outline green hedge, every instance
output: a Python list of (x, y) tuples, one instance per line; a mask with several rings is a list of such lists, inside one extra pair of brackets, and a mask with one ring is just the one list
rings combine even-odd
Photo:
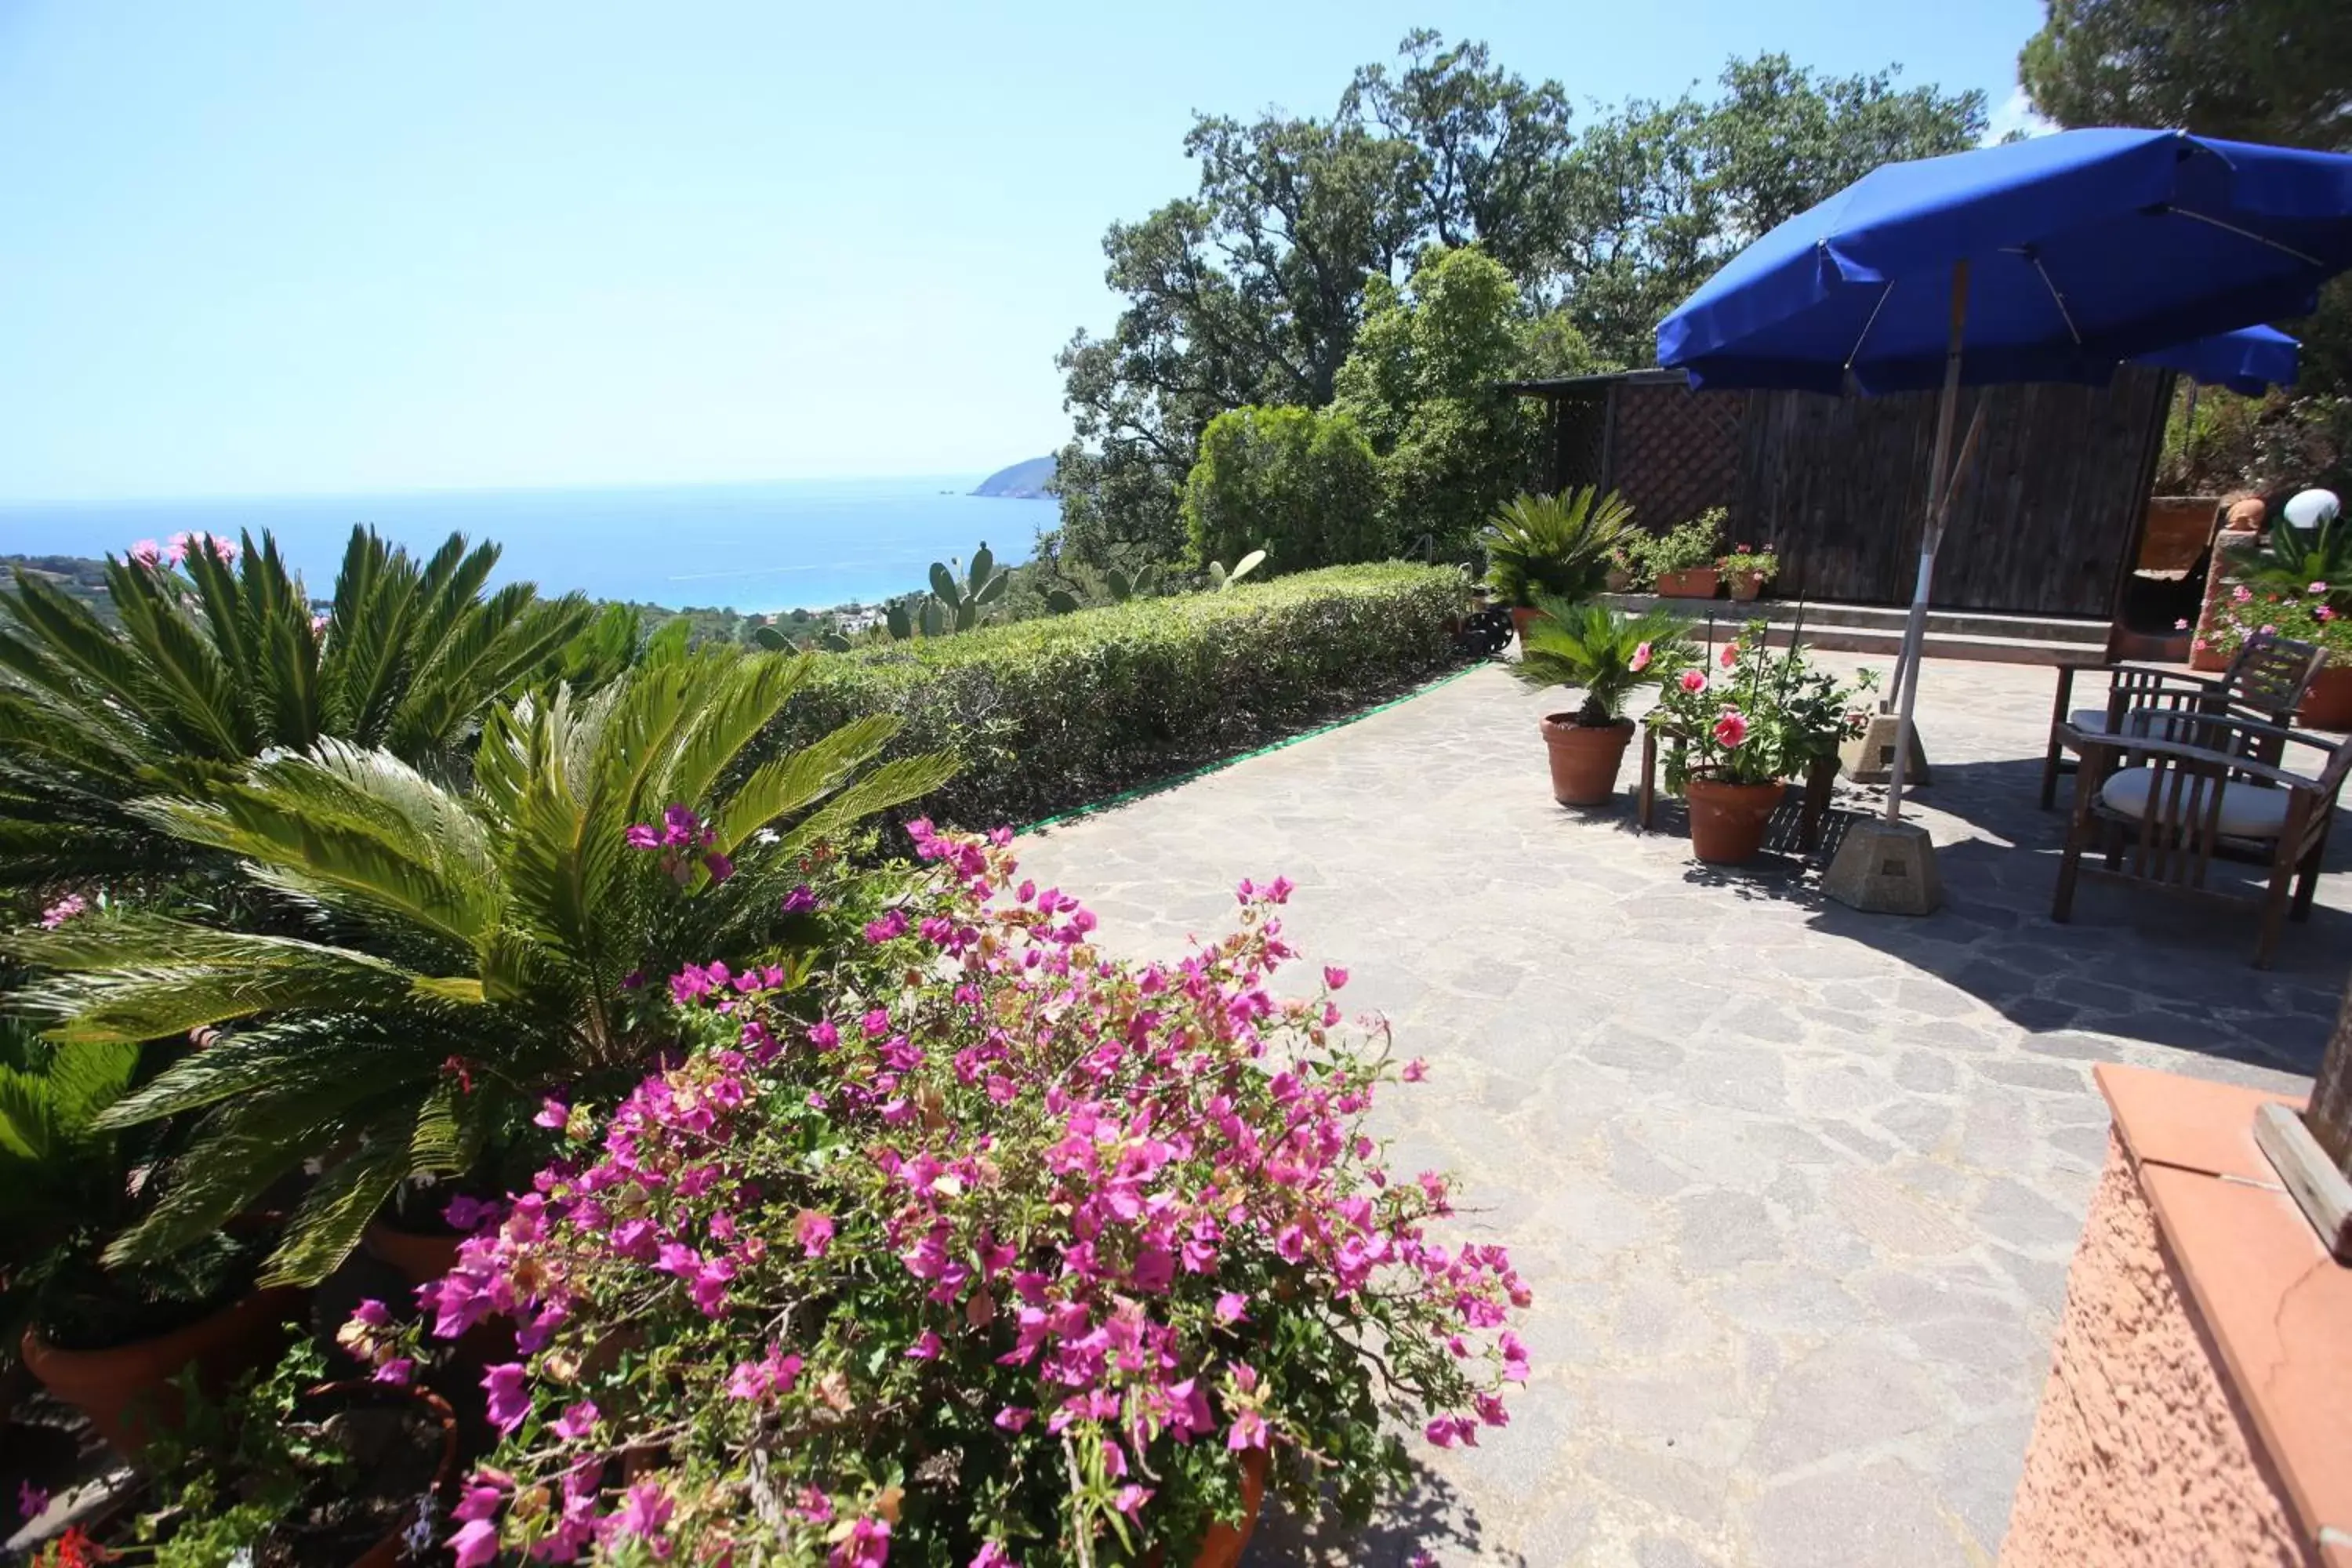
[(951, 749), (962, 761), (960, 775), (924, 807), (942, 824), (978, 828), (1030, 822), (1253, 746), (1391, 693), (1445, 667), (1455, 657), (1448, 622), (1465, 608), (1464, 579), (1455, 569), (1390, 563), (1335, 567), (1217, 592), (1137, 602), (819, 658), (818, 670), (788, 707), (778, 740), (798, 744), (858, 715), (891, 710), (905, 720), (890, 755)]

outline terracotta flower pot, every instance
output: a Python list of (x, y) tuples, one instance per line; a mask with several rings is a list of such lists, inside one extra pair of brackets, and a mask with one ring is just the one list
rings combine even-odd
[(1523, 655), (1526, 649), (1526, 637), (1528, 626), (1542, 615), (1542, 611), (1533, 606), (1511, 606), (1510, 613), (1519, 648)]
[(1619, 568), (1611, 568), (1605, 574), (1605, 586), (1607, 591), (1612, 593), (1624, 593), (1633, 586), (1633, 574), (1629, 570)]
[[(321, 1384), (307, 1391), (311, 1399), (341, 1394), (383, 1396), (398, 1392), (424, 1405), (440, 1426), (441, 1441), (434, 1479), (427, 1491), (433, 1495), (445, 1494), (457, 1474), (458, 1432), (455, 1412), (446, 1400), (428, 1389), (382, 1384), (368, 1380)], [(352, 1568), (394, 1568), (405, 1559), (404, 1540), (410, 1527), (404, 1523), (380, 1539), (356, 1559)]]
[(400, 1272), (413, 1286), (441, 1279), (455, 1265), (462, 1235), (431, 1235), (401, 1230), (377, 1220), (371, 1220), (364, 1230), (363, 1246), (371, 1255)]
[(1759, 571), (1745, 571), (1730, 574), (1727, 578), (1728, 597), (1736, 601), (1753, 601), (1759, 598), (1766, 581), (1764, 574)]
[(2297, 721), (2303, 727), (2336, 731), (2352, 731), (2352, 665), (2330, 664), (2323, 667), (2307, 689), (2297, 713)]
[(216, 1394), (237, 1372), (262, 1365), (286, 1339), (286, 1321), (299, 1314), (304, 1291), (282, 1287), (260, 1290), (171, 1334), (100, 1350), (78, 1351), (52, 1347), (34, 1328), (26, 1331), (21, 1345), (25, 1365), (50, 1394), (81, 1412), (93, 1430), (121, 1456), (134, 1458), (155, 1430), (176, 1424), (182, 1414), (181, 1395), (170, 1384), (186, 1366), (196, 1366), (201, 1386)]
[[(1263, 1507), (1269, 1459), (1267, 1449), (1254, 1447), (1242, 1452), (1244, 1520), (1238, 1526), (1214, 1522), (1209, 1529), (1192, 1560), (1192, 1568), (1237, 1568)], [(1166, 1554), (1164, 1547), (1154, 1546), (1145, 1559), (1148, 1568), (1164, 1568)]]
[(1769, 820), (1784, 795), (1784, 785), (1780, 783), (1750, 784), (1693, 777), (1686, 784), (1693, 852), (1699, 860), (1716, 864), (1739, 864), (1753, 858), (1763, 847)]
[(1714, 566), (1676, 572), (1662, 572), (1656, 576), (1655, 592), (1659, 596), (1708, 599), (1716, 596), (1719, 584), (1720, 574)]
[(1558, 803), (1570, 806), (1592, 806), (1606, 804), (1613, 795), (1623, 753), (1634, 728), (1630, 719), (1591, 727), (1579, 722), (1575, 713), (1558, 713), (1542, 718), (1538, 725), (1548, 748), (1552, 791)]

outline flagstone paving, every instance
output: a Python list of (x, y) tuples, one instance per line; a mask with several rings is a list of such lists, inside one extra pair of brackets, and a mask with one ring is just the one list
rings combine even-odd
[(2040, 668), (1933, 662), (1919, 700), (1935, 778), (1912, 804), (1937, 841), (1948, 905), (1927, 920), (1863, 916), (1818, 897), (1819, 876), (1785, 860), (1728, 873), (1697, 866), (1678, 829), (1637, 835), (1625, 810), (1576, 814), (1549, 801), (1536, 717), (1564, 703), (1486, 667), (1371, 718), (1024, 841), (1027, 868), (1089, 901), (1113, 950), (1156, 954), (1222, 928), (1237, 879), (1284, 873), (1297, 882), (1286, 925), (1310, 959), (1351, 969), (1346, 1000), (1388, 1016), (1402, 1052), (1429, 1059), (1429, 1081), (1392, 1091), (1381, 1117), (1402, 1164), (1458, 1172), (1473, 1230), (1507, 1241), (1537, 1293), (1522, 1329), (1537, 1367), (1511, 1417), (1472, 1452), (1415, 1447), (1423, 1484), (1360, 1537), (1269, 1519), (1250, 1562), (1588, 1563), (1656, 1568), (1987, 1564), (1997, 1552), (2041, 1389), (2071, 1250), (2108, 1133), (2088, 1068), (2105, 1059), (2292, 1089), (2315, 1068), (2352, 955), (2352, 878), (2328, 877), (2312, 922), (2289, 928), (2274, 972), (2251, 969), (2252, 927), (2237, 912), (2087, 881), (2073, 925), (2047, 919), (2061, 818), (2032, 806), (2051, 678)]

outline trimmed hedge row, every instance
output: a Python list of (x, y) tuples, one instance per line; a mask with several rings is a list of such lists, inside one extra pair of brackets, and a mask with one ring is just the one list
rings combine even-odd
[(1465, 608), (1463, 576), (1454, 568), (1385, 563), (1328, 568), (1225, 591), (1129, 603), (940, 637), (825, 656), (784, 712), (778, 741), (798, 745), (858, 716), (889, 710), (905, 721), (887, 755), (950, 749), (962, 760), (959, 776), (923, 805), (941, 824), (975, 828), (1029, 822), (1243, 750), (1390, 694), (1447, 666), (1456, 657), (1449, 623)]

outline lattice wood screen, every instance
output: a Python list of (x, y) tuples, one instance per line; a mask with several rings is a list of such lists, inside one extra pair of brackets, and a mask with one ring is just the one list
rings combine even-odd
[(1653, 532), (1662, 532), (1713, 506), (1733, 507), (1738, 498), (1744, 393), (1694, 393), (1686, 385), (1627, 383), (1612, 390), (1612, 416), (1607, 442), (1607, 479), (1633, 507), (1638, 522)]

